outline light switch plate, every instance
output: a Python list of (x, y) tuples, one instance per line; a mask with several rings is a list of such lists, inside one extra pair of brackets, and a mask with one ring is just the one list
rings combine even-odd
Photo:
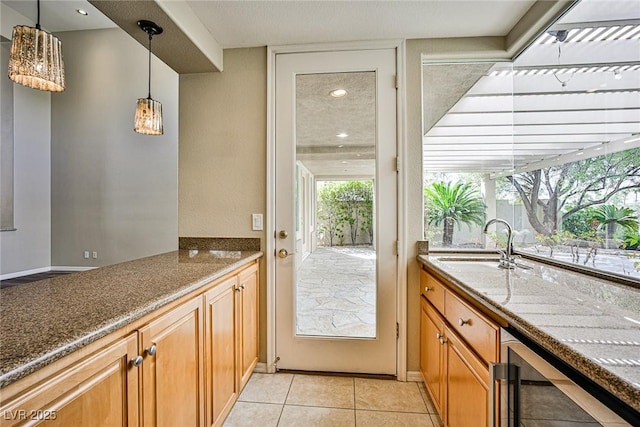
[(252, 230), (255, 231), (259, 231), (263, 230), (263, 215), (261, 214), (255, 213), (257, 214), (252, 214)]

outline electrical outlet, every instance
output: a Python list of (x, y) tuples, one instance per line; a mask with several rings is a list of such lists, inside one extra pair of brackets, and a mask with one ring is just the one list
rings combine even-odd
[(84, 253), (84, 259), (89, 259), (90, 255), (90, 252), (87, 250), (85, 250)]
[(98, 253), (97, 251), (93, 251), (92, 253), (92, 257), (93, 259), (97, 259), (98, 257)]

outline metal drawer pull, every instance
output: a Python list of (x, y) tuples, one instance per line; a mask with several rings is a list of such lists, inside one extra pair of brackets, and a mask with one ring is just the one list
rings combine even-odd
[(447, 343), (447, 339), (442, 336), (439, 339), (440, 344), (443, 345)]
[(425, 292), (433, 291), (434, 288), (426, 286), (425, 285), (424, 291), (425, 289)]
[(130, 364), (134, 367), (140, 367), (143, 362), (143, 357), (139, 355), (137, 355), (137, 356), (132, 359), (131, 358)]
[(459, 326), (464, 326), (466, 324), (470, 324), (470, 319), (466, 320), (465, 320), (461, 318), (458, 321)]

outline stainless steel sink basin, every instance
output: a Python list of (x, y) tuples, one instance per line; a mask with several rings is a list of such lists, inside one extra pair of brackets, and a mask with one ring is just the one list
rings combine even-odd
[[(470, 269), (485, 268), (495, 269), (504, 267), (500, 267), (500, 258), (493, 256), (466, 256), (462, 255), (460, 256), (443, 256), (437, 257), (438, 261), (446, 263), (453, 263), (457, 266), (465, 269), (470, 268)], [(522, 269), (531, 269), (531, 267), (516, 261), (515, 266)]]
[(497, 257), (480, 257), (458, 256), (444, 256), (436, 258), (440, 261), (445, 262), (476, 262), (483, 263), (492, 262), (499, 263), (500, 259)]

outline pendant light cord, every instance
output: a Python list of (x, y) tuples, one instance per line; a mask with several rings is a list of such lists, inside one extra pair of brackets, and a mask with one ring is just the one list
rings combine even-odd
[(149, 53), (148, 64), (148, 99), (151, 99), (151, 45), (152, 35), (153, 34), (149, 33), (149, 45), (148, 49)]
[(37, 18), (36, 29), (40, 30), (41, 29), (40, 22), (40, 0), (37, 0)]

